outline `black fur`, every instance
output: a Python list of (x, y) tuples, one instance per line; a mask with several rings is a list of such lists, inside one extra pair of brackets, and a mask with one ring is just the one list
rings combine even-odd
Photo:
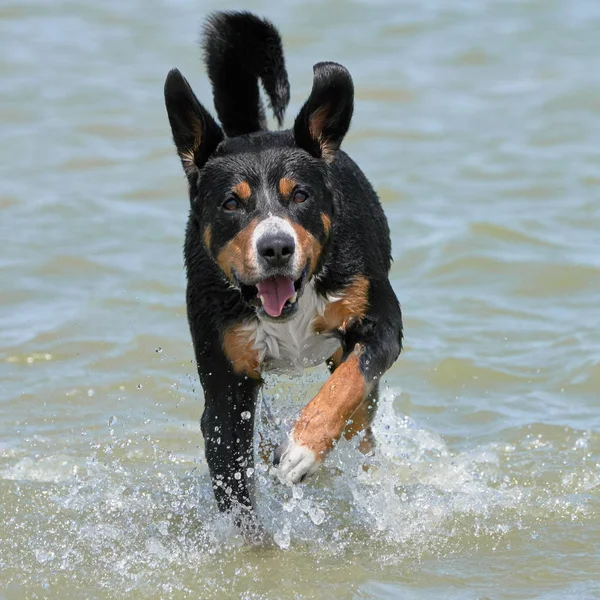
[[(166, 80), (164, 89), (166, 105), (174, 142), (181, 155), (186, 152), (192, 152), (194, 156), (194, 161), (197, 167), (202, 167), (223, 139), (223, 132), (205, 108), (200, 104), (187, 81), (177, 69), (173, 69), (169, 73)], [(201, 144), (196, 145), (195, 132), (202, 132)]]
[(204, 29), (204, 53), (209, 77), (213, 86), (215, 107), (225, 133), (230, 137), (251, 133), (266, 129), (266, 122), (259, 93), (259, 78), (269, 99), (269, 104), (280, 126), (283, 122), (284, 114), (290, 99), (290, 90), (280, 36), (272, 24), (247, 12), (226, 12), (211, 15)]
[[(350, 74), (343, 66), (332, 62), (320, 62), (313, 67), (314, 77), (311, 94), (297, 116), (294, 126), (294, 137), (297, 145), (316, 157), (321, 158), (324, 147), (333, 152), (338, 149), (350, 126), (353, 110), (354, 87)], [(321, 123), (313, 123), (319, 120), (319, 111), (323, 111)]]
[[(179, 71), (170, 72), (165, 85), (165, 98), (174, 141), (188, 176), (191, 207), (185, 242), (188, 317), (205, 401), (202, 425), (208, 463), (218, 505), (223, 511), (238, 507), (238, 522), (250, 532), (257, 530), (253, 507), (253, 423), (256, 399), (262, 380), (235, 369), (224, 349), (224, 335), (233, 325), (257, 321), (256, 278), (252, 271), (230, 272), (222, 254), (238, 236), (269, 215), (277, 215), (302, 228), (322, 249), (312, 275), (316, 291), (324, 297), (344, 290), (358, 275), (368, 281), (368, 309), (364, 317), (343, 331), (329, 332), (340, 337), (345, 360), (358, 343), (364, 347), (359, 366), (365, 381), (373, 383), (370, 399), (375, 405), (378, 380), (397, 358), (402, 347), (402, 320), (400, 306), (387, 278), (392, 258), (388, 225), (376, 193), (358, 166), (339, 147), (349, 128), (353, 110), (353, 82), (346, 68), (334, 63), (315, 64), (313, 89), (290, 131), (265, 132), (256, 80), (261, 78), (279, 121), (290, 97), (279, 35), (271, 24), (246, 13), (220, 13), (211, 17), (205, 30), (205, 58), (214, 89), (216, 107), (223, 131), (198, 101)], [(283, 177), (296, 183), (291, 195), (282, 193), (277, 187)], [(231, 191), (243, 181), (252, 192), (243, 198)], [(193, 149), (193, 165), (184, 159)], [(245, 420), (241, 413), (248, 413), (253, 417)]]

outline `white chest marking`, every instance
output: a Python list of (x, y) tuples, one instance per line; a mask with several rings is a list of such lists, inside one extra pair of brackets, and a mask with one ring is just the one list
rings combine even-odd
[(300, 373), (306, 368), (320, 364), (333, 355), (340, 346), (340, 341), (329, 334), (315, 334), (312, 327), (313, 319), (318, 315), (322, 315), (329, 301), (318, 295), (314, 290), (314, 286), (311, 281), (306, 287), (298, 302), (298, 310), (295, 316), (284, 324), (260, 319), (256, 322), (248, 326), (251, 330), (254, 341), (254, 346), (258, 352), (263, 371), (281, 371), (295, 373)]

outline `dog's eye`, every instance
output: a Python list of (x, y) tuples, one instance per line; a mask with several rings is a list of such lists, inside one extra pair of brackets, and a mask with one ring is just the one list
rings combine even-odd
[(294, 193), (293, 197), (293, 201), (298, 204), (301, 203), (305, 202), (308, 198), (308, 194), (305, 192), (301, 190), (296, 190)]
[(230, 197), (222, 205), (225, 210), (230, 211), (234, 211), (238, 209), (239, 205), (238, 201), (234, 197)]

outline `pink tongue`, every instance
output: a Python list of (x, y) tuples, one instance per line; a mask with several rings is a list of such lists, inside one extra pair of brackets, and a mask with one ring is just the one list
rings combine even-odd
[(293, 280), (282, 276), (276, 276), (267, 279), (257, 284), (258, 295), (263, 297), (262, 305), (267, 314), (273, 317), (280, 317), (284, 304), (293, 296), (295, 292)]

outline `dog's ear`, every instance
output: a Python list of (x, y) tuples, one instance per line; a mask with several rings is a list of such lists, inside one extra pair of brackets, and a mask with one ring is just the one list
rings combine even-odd
[(312, 92), (296, 118), (294, 125), (294, 136), (296, 144), (318, 158), (323, 158), (326, 162), (331, 162), (350, 126), (353, 110), (354, 89), (352, 79), (346, 68), (336, 63), (330, 62), (320, 62), (313, 67), (314, 74)]
[(172, 69), (166, 79), (164, 89), (166, 107), (174, 141), (185, 172), (189, 175), (204, 165), (224, 137), (222, 130), (209, 113), (196, 98), (188, 82), (177, 69)]

